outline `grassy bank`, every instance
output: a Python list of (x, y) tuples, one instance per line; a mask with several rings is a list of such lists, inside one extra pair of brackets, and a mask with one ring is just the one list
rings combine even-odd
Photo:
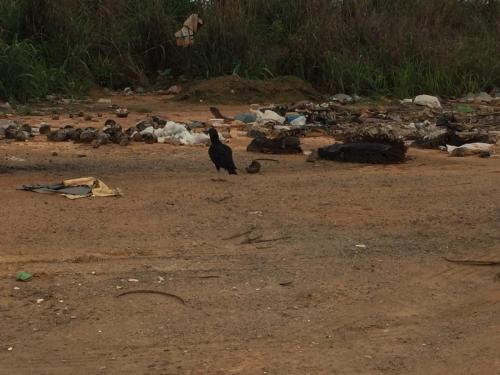
[[(328, 0), (224, 0), (203, 1), (177, 0), (0, 0), (0, 98), (11, 98), (22, 101), (56, 92), (71, 94), (84, 92), (93, 85), (118, 88), (133, 84), (148, 86), (172, 83), (180, 76), (202, 78), (234, 73), (251, 78), (266, 78), (283, 75), (295, 75), (331, 92), (392, 95), (404, 97), (424, 92), (445, 95), (458, 95), (500, 84), (500, 1), (416, 0), (355, 0), (339, 2)], [(173, 34), (191, 12), (199, 12), (205, 22), (193, 48), (183, 49), (176, 47)]]

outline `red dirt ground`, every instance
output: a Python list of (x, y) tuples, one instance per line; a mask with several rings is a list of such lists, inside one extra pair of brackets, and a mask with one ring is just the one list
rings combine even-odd
[[(0, 176), (2, 224), (0, 228), (0, 374), (222, 374), (479, 374), (500, 374), (500, 268), (463, 266), (446, 262), (443, 258), (500, 260), (500, 159), (450, 158), (438, 151), (410, 150), (411, 160), (400, 166), (371, 166), (328, 162), (306, 163), (304, 156), (278, 156), (279, 163), (265, 163), (261, 175), (246, 175), (243, 169), (255, 156), (244, 151), (248, 138), (233, 138), (231, 142), (241, 174), (235, 177), (217, 173), (209, 161), (206, 148), (159, 145), (104, 146), (98, 149), (70, 143), (54, 144), (39, 140), (26, 143), (0, 143), (0, 162), (13, 168)], [(124, 192), (122, 198), (69, 199), (14, 190), (17, 184), (55, 181), (91, 175)], [(130, 123), (144, 116), (135, 111), (145, 107), (176, 120), (211, 118), (206, 106), (166, 103), (162, 99), (113, 98), (131, 108)], [(120, 292), (146, 288), (175, 294), (187, 301), (185, 305), (165, 295), (132, 295), (116, 298)], [(245, 237), (226, 239), (249, 230), (270, 242), (244, 244)], [(22, 269), (36, 275), (27, 283), (16, 282), (14, 275)], [(221, 106), (228, 116), (248, 107)], [(306, 149), (331, 140), (307, 139)], [(26, 122), (37, 123), (43, 119), (25, 116)], [(59, 124), (79, 122), (66, 117)], [(12, 155), (26, 161), (4, 160)]]

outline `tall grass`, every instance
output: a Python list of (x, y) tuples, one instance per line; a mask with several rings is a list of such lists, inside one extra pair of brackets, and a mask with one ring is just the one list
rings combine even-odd
[[(456, 95), (500, 85), (500, 1), (418, 0), (171, 0), (0, 0), (0, 97), (21, 100), (42, 96), (49, 92), (82, 93), (91, 85), (119, 88), (132, 84), (148, 86), (160, 83), (167, 84), (179, 76), (204, 78), (233, 73), (252, 78), (267, 78), (282, 75), (295, 75), (312, 82), (324, 90), (389, 95), (403, 97), (421, 93)], [(184, 49), (176, 47), (173, 34), (192, 11), (200, 13), (205, 22), (192, 48)]]

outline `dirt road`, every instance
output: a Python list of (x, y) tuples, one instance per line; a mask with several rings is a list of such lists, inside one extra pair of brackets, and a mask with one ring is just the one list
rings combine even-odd
[[(278, 156), (279, 163), (265, 163), (261, 175), (246, 175), (242, 169), (255, 157), (245, 152), (247, 138), (231, 140), (240, 176), (218, 174), (208, 160), (206, 148), (159, 145), (106, 146), (96, 149), (82, 145), (39, 142), (0, 144), (0, 160), (14, 168), (0, 173), (2, 224), (0, 228), (0, 374), (164, 374), (327, 374), (500, 374), (500, 268), (463, 266), (444, 262), (443, 257), (500, 260), (500, 159), (450, 158), (438, 151), (410, 151), (411, 161), (399, 166), (371, 166), (328, 162), (306, 163), (303, 156)], [(16, 191), (16, 184), (52, 181), (91, 175), (121, 189), (124, 197), (71, 201), (66, 198)], [(141, 289), (164, 291), (184, 298), (185, 304), (166, 295), (138, 294), (115, 297), (122, 292)], [(16, 273), (22, 269), (36, 276), (28, 283), (15, 282)], [(197, 108), (193, 113), (208, 119), (208, 111)], [(25, 160), (5, 162), (7, 155)]]

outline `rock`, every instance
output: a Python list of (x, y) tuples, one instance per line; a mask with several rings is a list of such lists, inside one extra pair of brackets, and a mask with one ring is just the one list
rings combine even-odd
[(78, 117), (84, 117), (85, 115), (83, 111), (79, 111), (78, 113)]
[(50, 154), (55, 157), (58, 156), (58, 152), (54, 151)]
[(84, 116), (84, 120), (87, 121), (92, 121), (93, 117), (92, 115), (88, 114)]
[(415, 98), (414, 103), (415, 104), (421, 106), (425, 106), (432, 109), (442, 109), (441, 103), (440, 102), (438, 98), (433, 96), (427, 95), (420, 95)]
[(55, 121), (59, 120), (60, 118), (60, 116), (56, 114), (52, 115), (51, 119)]

